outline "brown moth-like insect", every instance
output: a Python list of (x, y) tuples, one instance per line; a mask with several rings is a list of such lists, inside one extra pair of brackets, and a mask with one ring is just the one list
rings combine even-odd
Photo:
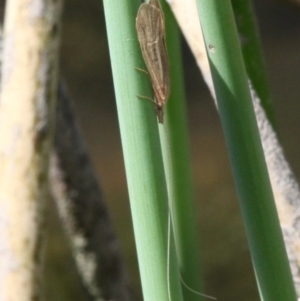
[(159, 0), (150, 0), (150, 2), (141, 4), (139, 8), (136, 20), (136, 28), (143, 57), (149, 73), (155, 96), (156, 112), (159, 123), (163, 123), (164, 119), (164, 106), (166, 103), (170, 93), (170, 84), (169, 67), (167, 50), (165, 40), (165, 32), (164, 15), (160, 5)]

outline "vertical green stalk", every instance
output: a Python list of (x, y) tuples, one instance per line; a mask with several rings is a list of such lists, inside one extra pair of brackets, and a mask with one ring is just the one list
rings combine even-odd
[(240, 40), (241, 47), (246, 69), (248, 75), (252, 85), (258, 96), (269, 120), (275, 129), (275, 122), (274, 111), (272, 105), (270, 91), (267, 77), (267, 73), (263, 54), (261, 45), (252, 2), (251, 0), (232, 0), (232, 4), (236, 22)]
[[(170, 208), (172, 212), (172, 218), (178, 259), (182, 280), (192, 289), (199, 292), (204, 292), (200, 275), (199, 250), (197, 242), (197, 224), (195, 214), (191, 167), (190, 164), (187, 119), (187, 114), (184, 99), (185, 101), (183, 78), (183, 71), (181, 59), (181, 41), (179, 31), (174, 17), (166, 3), (162, 0), (162, 6), (165, 12), (166, 30), (166, 39), (169, 56), (171, 77), (171, 93), (166, 108), (166, 123), (167, 135), (163, 132), (161, 136), (164, 155), (164, 161), (170, 164), (166, 164), (166, 175), (169, 188)], [(182, 283), (182, 288), (185, 300), (193, 301), (199, 300), (199, 296), (187, 288)]]
[(248, 85), (246, 72), (240, 48), (232, 9), (230, 0), (197, 0), (199, 14), (204, 36), (217, 98), (221, 120), (224, 131), (238, 193), (253, 263), (261, 295), (264, 301), (293, 301), (297, 299), (276, 210), (265, 161), (259, 135)]
[(135, 0), (104, 0), (104, 5), (110, 53), (122, 142), (133, 222), (144, 298), (145, 301), (151, 301), (156, 300), (165, 301), (169, 300), (169, 283), (172, 301), (182, 301), (182, 294), (179, 281), (176, 258), (173, 249), (170, 263), (175, 271), (171, 274), (170, 284), (167, 280), (167, 237), (168, 203), (167, 193), (158, 130), (154, 107), (150, 101), (138, 99), (137, 95), (152, 96), (149, 79), (144, 73), (138, 72), (135, 68), (145, 68), (137, 38), (135, 27), (135, 18), (140, 1)]

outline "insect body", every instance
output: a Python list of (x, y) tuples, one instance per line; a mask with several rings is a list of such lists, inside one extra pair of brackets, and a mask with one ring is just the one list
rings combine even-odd
[(164, 119), (164, 106), (166, 103), (170, 93), (170, 84), (169, 67), (167, 50), (165, 40), (165, 32), (164, 15), (158, 0), (150, 0), (150, 3), (143, 3), (139, 8), (136, 20), (136, 27), (139, 41), (143, 57), (149, 73), (155, 96), (156, 111), (159, 123), (163, 123)]

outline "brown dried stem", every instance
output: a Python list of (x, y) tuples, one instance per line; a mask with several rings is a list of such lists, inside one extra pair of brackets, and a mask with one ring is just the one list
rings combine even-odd
[(4, 40), (0, 118), (0, 203), (1, 221), (0, 300), (22, 301), (37, 300), (41, 298), (40, 292), (42, 241), (44, 235), (43, 226), (45, 202), (48, 196), (47, 179), (52, 138), (53, 133), (56, 92), (59, 35), (61, 8), (61, 1), (54, 0), (44, 1), (22, 0), (12, 0), (6, 2), (6, 10), (4, 26)]

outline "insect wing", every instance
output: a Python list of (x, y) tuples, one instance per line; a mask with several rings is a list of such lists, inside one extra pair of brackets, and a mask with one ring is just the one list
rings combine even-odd
[(136, 21), (136, 27), (138, 35), (138, 38), (146, 65), (149, 72), (153, 88), (156, 96), (156, 100), (160, 105), (164, 105), (169, 95), (169, 69), (167, 52), (165, 42), (164, 17), (159, 4), (156, 0), (152, 0), (149, 4), (143, 3), (139, 9)]
[(156, 7), (158, 10), (162, 10), (160, 4), (158, 0), (150, 0), (149, 3), (149, 5)]

